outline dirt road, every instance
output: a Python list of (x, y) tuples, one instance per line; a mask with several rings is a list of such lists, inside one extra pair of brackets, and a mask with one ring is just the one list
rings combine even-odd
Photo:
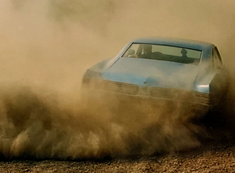
[(216, 142), (208, 143), (198, 148), (188, 151), (180, 152), (176, 153), (160, 154), (162, 155), (157, 154), (153, 156), (140, 156), (133, 158), (121, 158), (101, 160), (91, 161), (93, 160), (79, 161), (70, 161), (48, 160), (43, 160), (39, 161), (33, 160), (25, 160), (3, 161), (0, 162), (0, 172), (112, 172), (116, 173), (123, 172), (134, 172), (138, 173), (145, 172), (235, 172), (235, 145), (231, 141), (227, 143), (218, 143)]

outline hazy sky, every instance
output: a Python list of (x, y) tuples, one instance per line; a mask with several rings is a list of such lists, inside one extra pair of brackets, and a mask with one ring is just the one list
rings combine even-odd
[(116, 55), (124, 45), (132, 39), (137, 37), (154, 36), (162, 36), (195, 39), (214, 43), (218, 46), (225, 61), (230, 63), (234, 40), (235, 19), (234, 14), (235, 2), (228, 0), (225, 1), (205, 0), (190, 1), (186, 0), (168, 0), (164, 1), (148, 0), (143, 1), (139, 0), (127, 0), (113, 1), (105, 0), (97, 1), (93, 0), (87, 1), (70, 0), (72, 1), (60, 0), (10, 0), (1, 0), (0, 13), (0, 52), (1, 56), (0, 63), (1, 80), (11, 80), (20, 82), (25, 82), (33, 84), (48, 85), (55, 87), (69, 88), (78, 86), (85, 69), (103, 59), (112, 57)]

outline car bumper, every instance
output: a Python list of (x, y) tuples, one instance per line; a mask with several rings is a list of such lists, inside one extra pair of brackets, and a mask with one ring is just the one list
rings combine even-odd
[(211, 109), (212, 105), (207, 104), (198, 102), (193, 99), (185, 100), (180, 100), (165, 98), (152, 97), (145, 95), (134, 95), (122, 93), (106, 91), (102, 90), (90, 89), (86, 89), (82, 91), (83, 95), (83, 98), (86, 99), (88, 104), (90, 105), (94, 104), (98, 104), (102, 106), (109, 106), (117, 109), (128, 108), (127, 110), (133, 108), (137, 108), (144, 112), (152, 111), (154, 109), (161, 109), (167, 112), (178, 111), (185, 114), (192, 113), (199, 117), (200, 117), (207, 113), (209, 109)]

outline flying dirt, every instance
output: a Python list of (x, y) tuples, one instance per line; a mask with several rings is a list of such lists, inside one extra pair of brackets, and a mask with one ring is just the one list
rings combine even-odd
[(156, 112), (150, 110), (147, 115), (141, 107), (130, 113), (124, 109), (116, 112), (108, 107), (116, 107), (115, 101), (110, 106), (100, 104), (88, 105), (80, 101), (81, 91), (80, 87), (83, 75), (87, 68), (106, 58), (110, 58), (116, 55), (123, 45), (133, 38), (147, 36), (162, 36), (191, 39), (211, 42), (216, 44), (221, 51), (221, 55), (231, 75), (231, 83), (223, 113), (227, 118), (228, 126), (233, 128), (234, 116), (233, 105), (234, 97), (234, 81), (233, 60), (235, 40), (235, 36), (233, 32), (235, 28), (235, 16), (234, 10), (235, 3), (228, 0), (223, 2), (210, 0), (206, 1), (202, 0), (190, 3), (186, 0), (178, 0), (173, 2), (151, 1), (110, 1), (106, 0), (98, 1), (85, 1), (46, 0), (38, 1), (20, 0), (2, 0), (0, 7), (0, 56), (0, 69), (1, 75), (0, 82), (0, 114), (0, 149), (1, 157), (5, 159), (23, 158), (50, 159), (73, 159), (96, 158), (139, 155), (150, 155), (160, 152), (173, 152), (197, 147), (202, 145), (194, 134), (208, 135), (203, 127), (190, 123), (179, 114), (167, 114), (168, 106)]

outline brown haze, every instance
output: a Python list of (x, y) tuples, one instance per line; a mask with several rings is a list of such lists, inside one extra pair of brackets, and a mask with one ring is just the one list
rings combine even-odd
[[(192, 131), (202, 130), (191, 124), (187, 124), (187, 120), (176, 114), (168, 114), (163, 110), (159, 110), (157, 116), (149, 107), (144, 116), (137, 113), (145, 110), (139, 108), (132, 113), (128, 113), (124, 110), (119, 114), (103, 106), (99, 107), (92, 103), (89, 110), (79, 101), (80, 93), (80, 84), (82, 76), (87, 68), (103, 59), (115, 56), (122, 47), (133, 38), (149, 36), (161, 36), (186, 38), (211, 42), (218, 46), (219, 50), (233, 77), (233, 67), (234, 61), (233, 56), (235, 48), (235, 37), (234, 33), (235, 27), (235, 2), (228, 0), (223, 1), (207, 0), (190, 1), (186, 0), (165, 1), (155, 0), (136, 1), (126, 0), (111, 1), (107, 0), (92, 0), (88, 1), (78, 0), (1, 0), (0, 5), (0, 69), (1, 73), (0, 114), (0, 151), (4, 157), (10, 158), (14, 157), (57, 158), (64, 159), (68, 158), (77, 159), (87, 157), (100, 157), (109, 155), (114, 156), (120, 154), (151, 154), (161, 151), (171, 151), (194, 147), (200, 144), (192, 134)], [(234, 97), (230, 96), (230, 106)], [(230, 108), (228, 114), (233, 115)], [(231, 88), (229, 95), (233, 93)]]

